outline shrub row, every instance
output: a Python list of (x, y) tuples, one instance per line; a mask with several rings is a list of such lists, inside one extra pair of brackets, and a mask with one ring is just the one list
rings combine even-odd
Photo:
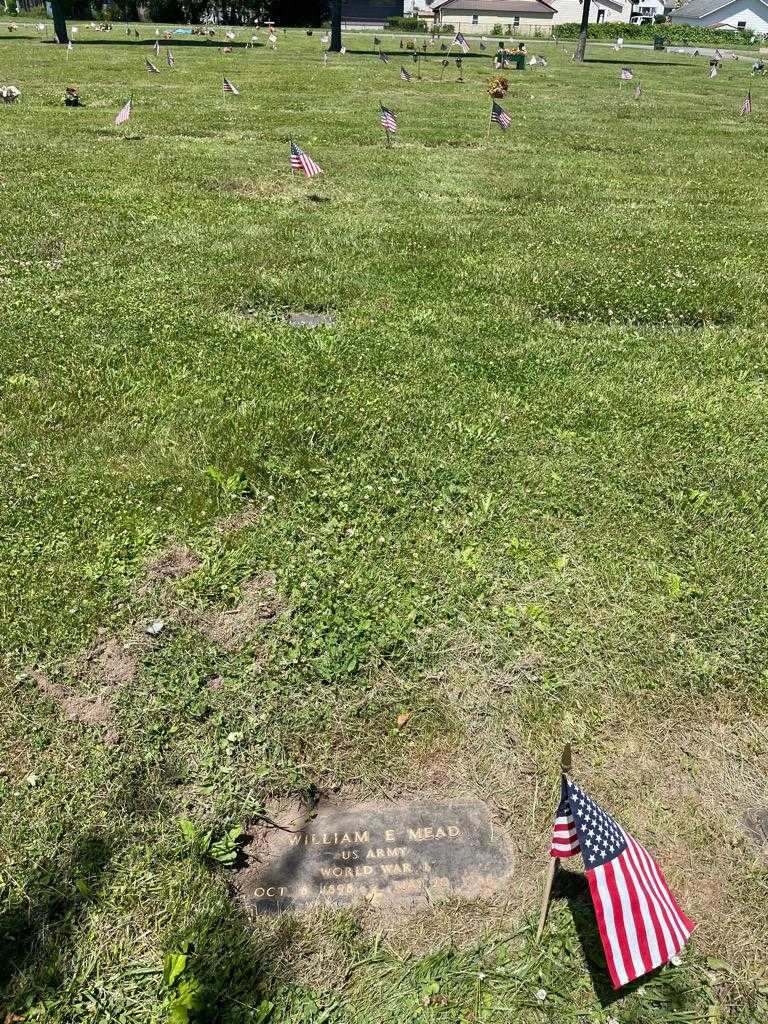
[[(652, 42), (655, 36), (663, 37), (666, 45), (748, 46), (762, 37), (754, 33), (744, 30), (732, 32), (694, 26), (667, 23), (663, 24), (637, 25), (628, 23), (611, 22), (588, 25), (588, 39), (613, 40), (620, 36), (626, 40)], [(565, 23), (555, 27), (558, 38), (577, 38), (581, 27), (578, 23)]]
[(416, 17), (392, 16), (387, 19), (387, 27), (394, 30), (412, 32), (427, 32), (427, 27), (425, 22)]

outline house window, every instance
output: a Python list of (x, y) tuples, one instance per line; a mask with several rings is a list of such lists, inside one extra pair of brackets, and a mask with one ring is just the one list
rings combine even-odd
[(604, 21), (605, 15), (605, 9), (599, 8), (597, 12), (596, 23), (600, 23)]
[(740, 21), (738, 22), (737, 23), (737, 28), (740, 29), (746, 29), (747, 23), (746, 21)]
[(479, 23), (479, 16), (475, 14), (476, 15), (472, 15), (472, 25), (478, 25)]
[(513, 27), (519, 27), (520, 23), (520, 17), (518, 16), (514, 16), (513, 19)]

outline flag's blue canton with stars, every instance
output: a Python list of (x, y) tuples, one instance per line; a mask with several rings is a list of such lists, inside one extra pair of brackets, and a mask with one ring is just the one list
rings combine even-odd
[(551, 857), (563, 858), (582, 853), (600, 935), (612, 981), (617, 988), (667, 962), (681, 950), (695, 926), (682, 911), (668, 887), (660, 869), (650, 854), (577, 784), (563, 774), (561, 784), (561, 798), (556, 812), (550, 848)]
[(622, 830), (615, 820), (594, 801), (576, 784), (569, 782), (568, 787), (570, 806), (579, 843), (586, 868), (597, 867), (623, 852), (627, 846)]

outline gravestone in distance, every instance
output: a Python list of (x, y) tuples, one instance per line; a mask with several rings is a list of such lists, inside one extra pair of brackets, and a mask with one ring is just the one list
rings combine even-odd
[(273, 914), (317, 905), (348, 906), (361, 902), (380, 907), (397, 906), (405, 910), (449, 895), (475, 898), (503, 889), (513, 871), (510, 843), (492, 823), (487, 805), (479, 801), (445, 802), (422, 801), (325, 806), (306, 824), (299, 820), (293, 828), (265, 828), (253, 844), (259, 852), (256, 868), (251, 867), (239, 887), (247, 905), (259, 914)]
[(336, 324), (336, 316), (326, 313), (298, 312), (289, 312), (287, 318), (290, 326), (301, 326), (312, 327)]
[(744, 816), (744, 826), (747, 833), (760, 849), (768, 856), (768, 808), (749, 810)]

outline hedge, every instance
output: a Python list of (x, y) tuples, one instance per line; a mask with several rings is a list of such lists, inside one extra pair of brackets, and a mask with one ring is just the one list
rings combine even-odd
[(416, 17), (392, 16), (387, 19), (387, 26), (389, 29), (413, 32), (427, 32), (427, 27), (425, 22)]
[[(666, 45), (703, 45), (719, 47), (749, 47), (754, 41), (762, 39), (759, 34), (743, 30), (733, 32), (679, 24), (656, 24), (642, 25), (614, 22), (589, 24), (587, 38), (614, 41), (618, 36), (626, 40), (652, 42), (655, 36), (663, 37)], [(565, 23), (555, 27), (555, 32), (558, 38), (578, 38), (581, 26), (577, 23)]]

